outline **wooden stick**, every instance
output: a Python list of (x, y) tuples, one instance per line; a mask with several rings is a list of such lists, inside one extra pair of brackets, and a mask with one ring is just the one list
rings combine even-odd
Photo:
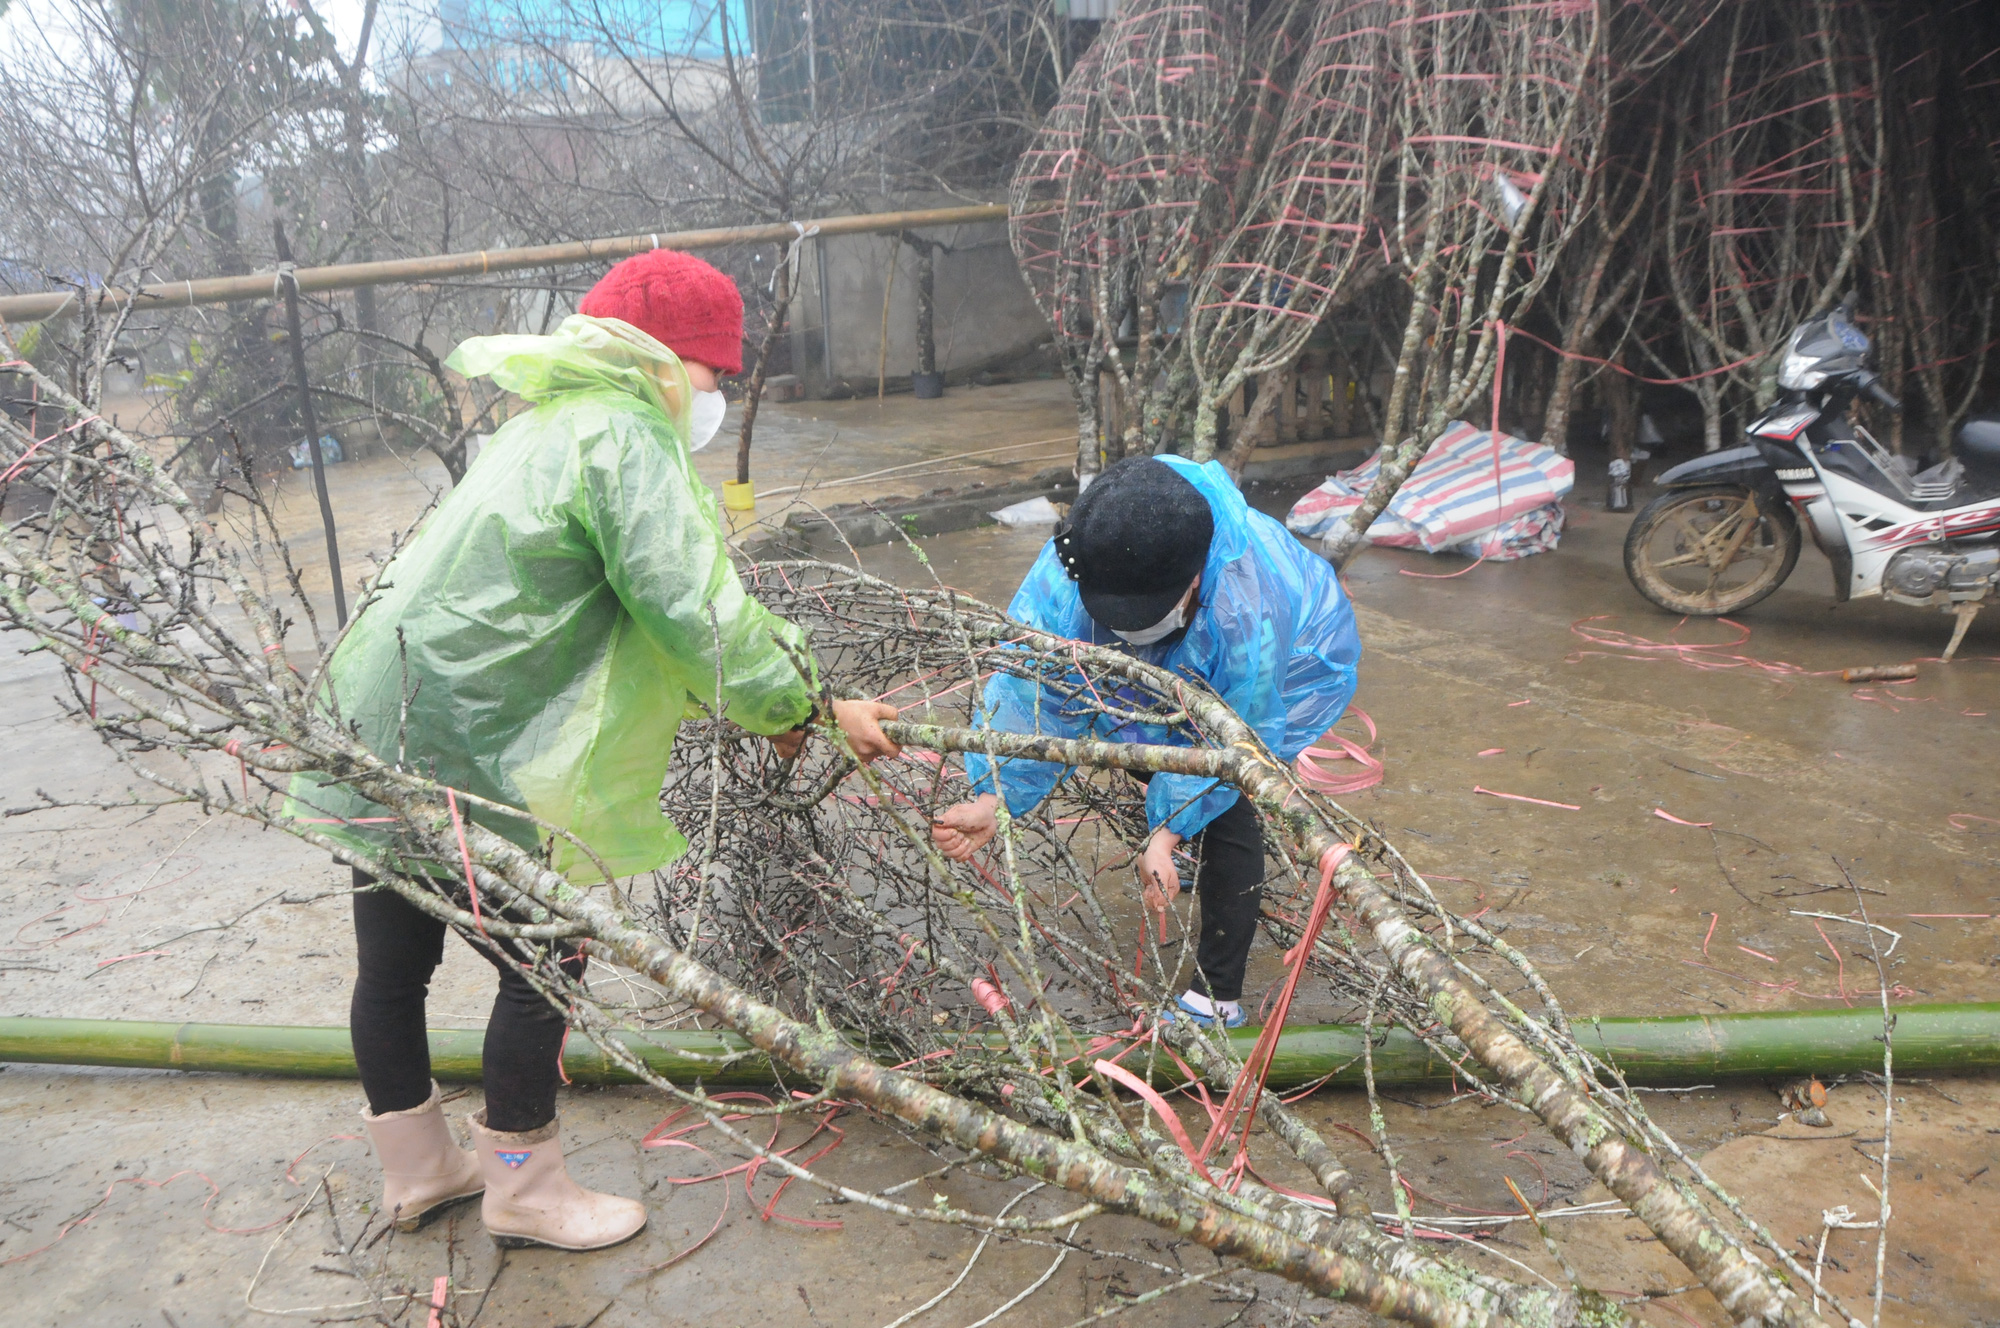
[(1918, 666), (1913, 663), (1891, 665), (1861, 666), (1844, 669), (1841, 674), (1842, 681), (1849, 683), (1872, 681), (1908, 680), (1918, 677)]

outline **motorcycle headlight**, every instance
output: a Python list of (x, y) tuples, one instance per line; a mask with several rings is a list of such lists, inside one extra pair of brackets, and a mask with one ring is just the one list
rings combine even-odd
[(1817, 368), (1818, 359), (1814, 356), (1793, 351), (1784, 356), (1777, 377), (1778, 386), (1787, 390), (1808, 390), (1817, 386), (1829, 376), (1825, 371)]

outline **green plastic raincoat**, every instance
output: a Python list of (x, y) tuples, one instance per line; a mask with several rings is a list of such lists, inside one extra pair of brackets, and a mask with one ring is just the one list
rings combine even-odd
[[(572, 316), (551, 335), (468, 339), (446, 362), (466, 376), (484, 376), (536, 406), (506, 422), (408, 546), (395, 557), (335, 654), (328, 675), (339, 716), (384, 760), (398, 760), (400, 706), (402, 761), (451, 787), (527, 811), (580, 837), (620, 876), (650, 870), (682, 854), (687, 841), (660, 810), (659, 796), (677, 726), (683, 718), (717, 711), (753, 733), (780, 734), (809, 717), (815, 685), (798, 671), (811, 665), (803, 634), (746, 595), (730, 562), (711, 491), (696, 477), (685, 442), (691, 396), (684, 369), (667, 347), (620, 320)], [(331, 836), (357, 846), (384, 842), (359, 821), (384, 812), (364, 797), (307, 773), (292, 781), (290, 815), (324, 824)], [(526, 848), (546, 838), (530, 821), (481, 809), (471, 817)], [(552, 863), (581, 883), (598, 875), (587, 859), (557, 838)]]

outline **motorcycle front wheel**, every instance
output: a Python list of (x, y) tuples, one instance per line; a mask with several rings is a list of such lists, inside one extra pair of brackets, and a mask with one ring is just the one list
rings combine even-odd
[(1718, 485), (1669, 491), (1654, 499), (1633, 519), (1624, 547), (1625, 568), (1635, 588), (1650, 601), (1669, 612), (1692, 616), (1717, 616), (1740, 611), (1768, 597), (1789, 576), (1799, 557), (1803, 537), (1790, 508), (1741, 486)]

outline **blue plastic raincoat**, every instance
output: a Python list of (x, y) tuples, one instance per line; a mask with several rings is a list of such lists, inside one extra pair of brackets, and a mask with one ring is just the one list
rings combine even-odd
[[(1273, 752), (1288, 763), (1339, 719), (1353, 695), (1361, 649), (1350, 605), (1330, 565), (1301, 546), (1277, 520), (1251, 509), (1220, 463), (1162, 457), (1201, 491), (1213, 513), (1214, 534), (1202, 576), (1199, 608), (1184, 634), (1150, 646), (1132, 646), (1091, 620), (1050, 542), (1027, 575), (1008, 609), (1016, 620), (1051, 634), (1117, 649), (1208, 685), (1246, 721)], [(1119, 741), (1187, 745), (1188, 739), (1152, 725), (1120, 724), (1096, 711), (1080, 712), (1023, 679), (998, 674), (989, 681), (975, 726), (1066, 738), (1090, 736)], [(1152, 777), (1147, 792), (1148, 824), (1191, 838), (1239, 797), (1234, 788), (1195, 776), (1163, 774)], [(1021, 816), (1039, 804), (1063, 776), (1064, 766), (1003, 758), (999, 777), (1010, 813)], [(967, 755), (965, 768), (976, 792), (993, 792), (991, 763), (985, 756)]]
[[(811, 666), (803, 634), (745, 594), (728, 555), (712, 492), (695, 475), (686, 444), (690, 390), (680, 362), (662, 343), (620, 320), (573, 316), (549, 336), (497, 336), (467, 340), (447, 362), (466, 376), (484, 376), (536, 405), (499, 428), (464, 477), (387, 569), (331, 661), (328, 677), (339, 714), (383, 760), (402, 760), (446, 785), (530, 812), (581, 837), (618, 876), (647, 871), (681, 855), (687, 842), (660, 809), (659, 797), (677, 727), (684, 717), (718, 711), (751, 732), (776, 735), (809, 717), (814, 687), (799, 669)], [(358, 847), (380, 841), (357, 821), (384, 811), (351, 790), (307, 773), (294, 779), (289, 812)], [(528, 848), (544, 837), (529, 820), (480, 810), (472, 818)], [(557, 839), (552, 863), (579, 881), (596, 878), (588, 860)]]

